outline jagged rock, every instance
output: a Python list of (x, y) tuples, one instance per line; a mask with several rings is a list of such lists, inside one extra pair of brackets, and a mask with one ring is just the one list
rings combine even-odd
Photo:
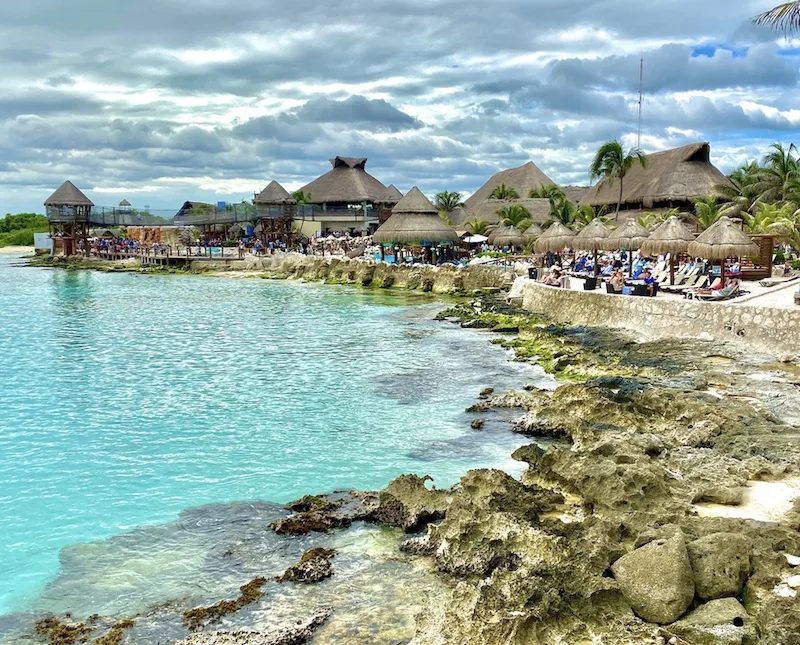
[(751, 568), (750, 558), (753, 546), (747, 537), (732, 533), (715, 533), (701, 538), (688, 544), (687, 549), (694, 574), (696, 593), (701, 600), (708, 601), (722, 598), (739, 596), (749, 576)]
[(314, 548), (305, 552), (298, 563), (288, 568), (283, 575), (277, 578), (277, 582), (293, 582), (307, 584), (311, 584), (319, 582), (329, 577), (333, 574), (332, 559), (336, 554), (336, 550), (321, 548)]
[(662, 624), (672, 623), (684, 613), (693, 599), (695, 589), (692, 571), (686, 547), (682, 535), (668, 539), (656, 540), (625, 555), (613, 564), (612, 571), (622, 592), (636, 614), (646, 621)]
[(378, 505), (378, 497), (375, 493), (355, 491), (338, 491), (325, 495), (308, 495), (287, 505), (286, 508), (293, 513), (287, 517), (277, 520), (270, 525), (277, 534), (302, 535), (312, 532), (327, 532), (333, 529), (349, 527), (353, 521), (366, 520), (371, 517)]
[(756, 641), (756, 630), (743, 606), (734, 597), (714, 600), (701, 606), (679, 621), (669, 626), (668, 632), (683, 639), (694, 645), (753, 645)]
[(743, 502), (744, 488), (740, 487), (732, 488), (709, 487), (700, 489), (694, 497), (694, 503), (710, 503), (734, 506), (739, 505)]
[(270, 631), (241, 630), (227, 631), (199, 632), (192, 634), (175, 645), (301, 645), (307, 642), (313, 637), (316, 630), (324, 624), (333, 611), (330, 607), (318, 607), (310, 616), (290, 625), (282, 626)]
[(376, 522), (399, 527), (408, 532), (415, 532), (429, 523), (443, 518), (449, 502), (449, 495), (447, 491), (426, 488), (426, 481), (433, 481), (430, 476), (422, 477), (410, 474), (400, 476), (391, 482), (379, 495), (379, 504), (373, 516)]
[(474, 429), (478, 430), (482, 429), (486, 422), (486, 419), (476, 419), (472, 421), (470, 425), (472, 429)]

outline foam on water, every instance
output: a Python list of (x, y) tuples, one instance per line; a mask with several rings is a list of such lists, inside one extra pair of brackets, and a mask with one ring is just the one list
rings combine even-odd
[[(267, 500), (280, 504), (306, 493), (344, 488), (377, 489), (404, 471), (434, 475), (437, 485), (450, 485), (469, 468), (491, 466), (522, 470), (508, 455), (524, 441), (500, 426), (475, 433), (464, 410), (484, 386), (511, 387), (525, 383), (552, 384), (537, 368), (510, 362), (505, 351), (488, 343), (486, 335), (430, 320), (436, 308), (425, 298), (382, 295), (335, 287), (251, 280), (60, 271), (14, 267), (7, 256), (0, 256), (0, 354), (3, 358), (0, 431), (0, 612), (68, 608), (77, 612), (95, 605), (111, 610), (119, 600), (138, 606), (184, 592), (187, 581), (209, 566), (214, 577), (222, 574), (206, 555), (213, 550), (213, 534), (204, 534), (192, 548), (191, 531), (181, 538), (180, 549), (170, 551), (170, 528), (163, 528), (159, 548), (137, 556), (135, 551), (155, 535), (133, 529), (175, 520), (184, 509), (233, 500)], [(87, 596), (86, 576), (98, 578), (100, 586)]]

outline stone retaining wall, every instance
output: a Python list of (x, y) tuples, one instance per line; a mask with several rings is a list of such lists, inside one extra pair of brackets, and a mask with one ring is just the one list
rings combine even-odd
[(629, 330), (647, 338), (670, 337), (685, 337), (743, 341), (756, 349), (776, 354), (800, 354), (800, 311), (773, 308), (657, 298), (616, 296), (603, 293), (559, 289), (542, 285), (533, 281), (520, 279), (522, 285), (516, 285), (514, 290), (521, 295), (523, 307), (532, 312), (544, 313), (558, 322), (582, 325), (600, 325)]

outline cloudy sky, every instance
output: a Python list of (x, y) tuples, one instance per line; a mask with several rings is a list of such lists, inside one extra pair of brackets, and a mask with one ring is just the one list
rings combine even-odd
[(472, 192), (495, 171), (533, 160), (558, 183), (588, 183), (587, 166), (596, 146), (613, 136), (635, 145), (639, 58), (645, 56), (643, 149), (653, 151), (701, 140), (711, 141), (713, 159), (724, 171), (762, 154), (771, 141), (800, 141), (800, 43), (778, 39), (774, 32), (753, 27), (748, 20), (778, 0), (340, 0), (6, 0), (0, 8), (0, 213), (42, 209), (42, 201), (68, 177), (100, 205), (114, 205), (124, 197), (136, 206), (175, 210), (186, 199), (210, 201), (250, 198), (273, 178), (292, 190), (328, 170), (330, 156), (369, 156), (368, 170), (386, 184), (395, 183), (403, 192), (416, 183), (428, 194), (445, 189)]

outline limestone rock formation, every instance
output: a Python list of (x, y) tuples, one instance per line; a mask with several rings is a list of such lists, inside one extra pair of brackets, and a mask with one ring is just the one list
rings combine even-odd
[(653, 541), (625, 555), (613, 564), (612, 571), (622, 592), (636, 614), (646, 621), (662, 624), (672, 623), (683, 615), (691, 603), (695, 590), (692, 569), (683, 536), (676, 536), (670, 539)]
[(293, 582), (307, 584), (311, 584), (319, 582), (329, 577), (333, 574), (332, 559), (335, 555), (335, 550), (322, 548), (314, 548), (305, 552), (301, 558), (300, 561), (288, 568), (283, 575), (277, 578), (277, 582)]
[(402, 475), (394, 480), (380, 493), (378, 506), (373, 515), (373, 519), (378, 522), (401, 528), (407, 532), (414, 532), (419, 530), (429, 523), (443, 518), (449, 502), (449, 495), (447, 491), (427, 488), (426, 482), (432, 481), (432, 477), (420, 477), (416, 475)]
[(685, 640), (693, 645), (752, 645), (756, 643), (756, 630), (743, 606), (735, 598), (725, 598), (712, 601), (699, 607), (681, 620), (669, 626), (668, 632)]
[(688, 544), (687, 549), (694, 574), (696, 593), (703, 602), (722, 598), (739, 596), (749, 576), (751, 568), (750, 556), (753, 546), (750, 540), (745, 536), (732, 533), (718, 533), (705, 536)]

